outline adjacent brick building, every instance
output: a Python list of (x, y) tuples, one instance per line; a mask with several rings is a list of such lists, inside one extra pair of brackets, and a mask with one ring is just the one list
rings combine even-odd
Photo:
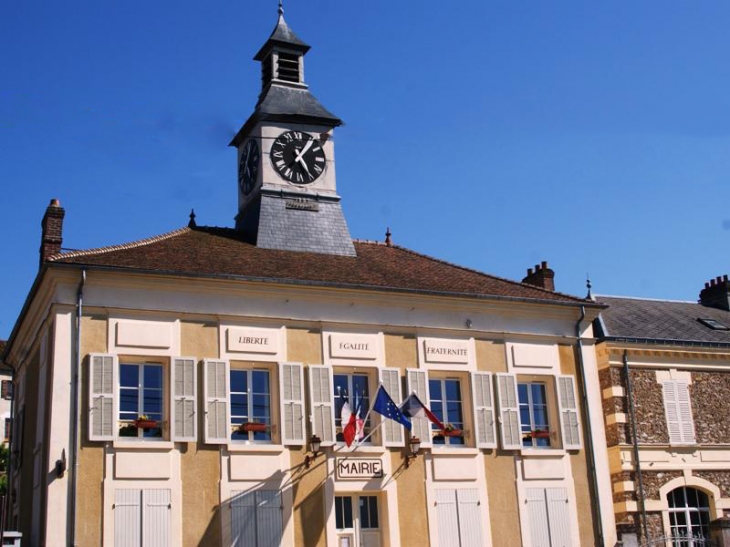
[(597, 301), (608, 306), (596, 321), (597, 355), (602, 393), (616, 520), (619, 533), (653, 538), (673, 534), (707, 535), (709, 522), (730, 513), (730, 332), (730, 285), (727, 276), (707, 282), (697, 303), (597, 296)]

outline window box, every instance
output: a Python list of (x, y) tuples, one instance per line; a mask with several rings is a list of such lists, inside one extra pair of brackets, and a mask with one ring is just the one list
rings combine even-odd
[(550, 431), (544, 430), (534, 430), (530, 432), (530, 436), (533, 438), (550, 438)]
[(241, 423), (237, 430), (242, 433), (257, 432), (266, 432), (269, 427), (267, 424), (260, 422), (245, 422)]
[(134, 426), (138, 429), (142, 429), (146, 431), (152, 429), (159, 428), (159, 422), (155, 420), (152, 420), (144, 418), (139, 418), (133, 422)]
[(466, 433), (462, 429), (456, 428), (450, 425), (446, 425), (444, 429), (437, 432), (437, 434), (446, 437), (461, 437)]

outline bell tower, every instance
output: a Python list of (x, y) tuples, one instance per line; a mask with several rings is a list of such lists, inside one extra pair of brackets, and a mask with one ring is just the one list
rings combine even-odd
[(261, 63), (261, 91), (254, 111), (230, 143), (238, 152), (238, 210), (236, 226), (251, 243), (264, 248), (355, 256), (355, 251), (336, 190), (333, 132), (343, 122), (325, 108), (310, 92), (304, 78), (304, 57), (311, 47), (295, 35), (284, 19), (282, 6), (280, 2), (277, 23), (271, 35), (253, 59)]

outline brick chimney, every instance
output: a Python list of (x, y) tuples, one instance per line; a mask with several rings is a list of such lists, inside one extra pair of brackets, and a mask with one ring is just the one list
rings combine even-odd
[(40, 267), (42, 267), (45, 261), (51, 256), (61, 251), (63, 222), (65, 211), (60, 205), (60, 200), (53, 198), (46, 210), (41, 223), (42, 231), (42, 238), (40, 250)]
[(704, 288), (700, 293), (700, 303), (704, 306), (716, 308), (730, 311), (730, 282), (727, 275), (723, 276), (719, 276), (712, 280), (706, 283)]
[(555, 272), (548, 267), (548, 263), (546, 261), (542, 261), (540, 265), (535, 265), (534, 270), (530, 267), (527, 271), (527, 276), (521, 281), (524, 283), (533, 285), (554, 292), (555, 290), (554, 280)]

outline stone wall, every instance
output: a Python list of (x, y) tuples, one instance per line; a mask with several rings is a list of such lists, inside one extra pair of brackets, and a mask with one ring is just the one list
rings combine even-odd
[(730, 374), (718, 372), (692, 372), (692, 384), (689, 386), (696, 439), (698, 443), (709, 444), (730, 443), (730, 397)]

